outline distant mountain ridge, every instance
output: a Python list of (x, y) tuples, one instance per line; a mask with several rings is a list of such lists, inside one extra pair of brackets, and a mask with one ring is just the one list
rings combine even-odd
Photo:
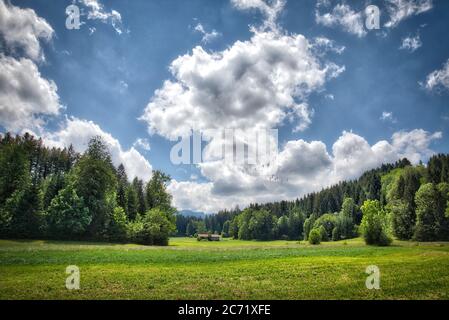
[(187, 217), (194, 217), (198, 218), (203, 219), (206, 217), (206, 214), (203, 212), (194, 211), (190, 210), (181, 210), (177, 213), (180, 215)]

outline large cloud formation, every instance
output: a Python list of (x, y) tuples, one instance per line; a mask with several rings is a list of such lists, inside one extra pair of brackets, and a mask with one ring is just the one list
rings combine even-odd
[(7, 130), (18, 132), (25, 129), (40, 130), (44, 122), (44, 117), (58, 115), (61, 108), (56, 84), (52, 80), (48, 80), (42, 77), (35, 62), (45, 60), (40, 41), (50, 41), (54, 34), (52, 27), (42, 18), (37, 16), (33, 9), (24, 9), (8, 4), (4, 0), (0, 0), (0, 39), (4, 44), (4, 50), (0, 55), (0, 125)]
[[(208, 52), (198, 45), (191, 53), (179, 57), (171, 63), (170, 70), (173, 78), (165, 81), (162, 87), (155, 92), (141, 118), (147, 122), (150, 133), (173, 139), (189, 134), (192, 129), (204, 132), (210, 129), (233, 129), (239, 132), (230, 143), (217, 136), (212, 137), (203, 154), (204, 163), (197, 165), (205, 182), (172, 180), (168, 188), (174, 197), (174, 203), (178, 208), (212, 212), (237, 205), (244, 206), (250, 203), (292, 199), (345, 179), (355, 178), (366, 170), (406, 157), (415, 162), (432, 154), (429, 143), (441, 137), (441, 133), (432, 134), (422, 130), (398, 132), (388, 141), (381, 141), (371, 146), (364, 138), (351, 132), (344, 132), (333, 145), (330, 153), (322, 141), (288, 140), (273, 162), (268, 165), (241, 163), (220, 158), (223, 149), (233, 151), (235, 142), (243, 143), (250, 147), (253, 142), (241, 137), (255, 130), (282, 126), (287, 121), (292, 122), (293, 131), (304, 131), (312, 122), (313, 109), (309, 108), (308, 97), (312, 92), (320, 92), (328, 81), (344, 71), (344, 66), (339, 66), (325, 59), (326, 52), (341, 54), (345, 50), (329, 39), (321, 38), (309, 40), (302, 35), (283, 32), (275, 22), (285, 1), (231, 0), (234, 6), (242, 10), (259, 9), (266, 18), (260, 28), (252, 27), (253, 36), (248, 41), (238, 41), (222, 52)], [(353, 32), (363, 37), (362, 16), (350, 11), (349, 7), (336, 10), (335, 14), (352, 14), (347, 20), (347, 27), (355, 28)], [(323, 15), (323, 19), (332, 18)]]
[(206, 163), (200, 165), (202, 175), (210, 181), (202, 183), (191, 181), (180, 182), (173, 179), (168, 190), (173, 194), (175, 205), (180, 208), (210, 212), (215, 212), (221, 209), (234, 207), (236, 205), (245, 206), (251, 203), (293, 199), (343, 180), (358, 178), (364, 171), (377, 167), (384, 163), (390, 163), (405, 157), (416, 164), (421, 160), (429, 157), (434, 153), (430, 147), (432, 142), (442, 138), (442, 132), (431, 133), (418, 129), (407, 132), (403, 131), (395, 133), (389, 141), (384, 140), (371, 145), (363, 137), (351, 132), (344, 132), (331, 147), (332, 153), (328, 152), (325, 143), (318, 141), (307, 142), (303, 140), (289, 141), (277, 156), (276, 170), (273, 175), (262, 175), (230, 163), (224, 163), (219, 161)]
[(43, 78), (34, 62), (27, 58), (17, 59), (0, 54), (0, 125), (11, 131), (19, 131), (25, 128), (40, 128), (44, 122), (41, 116), (53, 116), (58, 114), (61, 108), (56, 84), (52, 81)]
[[(220, 52), (207, 52), (200, 46), (195, 47), (192, 52), (179, 57), (171, 63), (170, 68), (173, 79), (166, 80), (161, 88), (157, 90), (140, 119), (147, 121), (150, 134), (156, 133), (171, 140), (189, 133), (191, 129), (202, 130), (223, 128), (244, 129), (272, 128), (281, 124), (285, 121), (296, 121), (296, 131), (304, 130), (310, 124), (312, 113), (307, 104), (307, 95), (321, 89), (328, 80), (336, 77), (344, 70), (344, 66), (339, 66), (334, 63), (324, 60), (321, 54), (317, 54), (317, 48), (323, 46), (323, 41), (310, 41), (300, 34), (287, 34), (278, 29), (274, 22), (285, 1), (273, 1), (270, 5), (261, 0), (232, 0), (233, 5), (240, 9), (258, 8), (266, 15), (268, 23), (259, 28), (252, 28), (253, 36), (248, 41), (237, 41), (227, 49)], [(332, 41), (327, 41), (327, 51), (333, 45)]]
[(36, 61), (44, 59), (40, 43), (40, 40), (48, 41), (52, 39), (54, 32), (53, 28), (42, 18), (37, 16), (34, 10), (30, 9), (24, 9), (5, 3), (5, 0), (0, 0), (0, 35), (3, 38), (8, 49), (13, 52), (19, 50), (23, 51), (26, 56)]

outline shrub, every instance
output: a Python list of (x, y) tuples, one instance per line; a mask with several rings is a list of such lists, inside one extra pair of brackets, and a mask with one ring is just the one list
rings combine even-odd
[(321, 237), (322, 233), (321, 229), (315, 228), (311, 230), (308, 237), (309, 243), (313, 245), (317, 245), (321, 243), (322, 235)]
[(334, 241), (338, 241), (344, 239), (349, 239), (355, 237), (357, 233), (355, 229), (356, 229), (352, 218), (346, 214), (342, 212), (340, 212), (337, 217), (335, 227), (332, 231), (332, 240)]
[(366, 244), (371, 245), (387, 246), (391, 244), (392, 240), (387, 233), (387, 218), (385, 213), (382, 209), (380, 204), (378, 200), (366, 200), (362, 207), (363, 217), (361, 227), (362, 234), (365, 240)]
[(303, 225), (304, 239), (306, 242), (308, 239), (308, 235), (309, 237), (310, 232), (313, 228), (313, 224), (314, 224), (316, 218), (314, 214), (313, 213), (310, 217), (305, 220)]
[(127, 217), (124, 209), (120, 207), (115, 207), (111, 219), (109, 223), (108, 232), (108, 236), (109, 240), (114, 241), (125, 242), (127, 239)]
[(337, 221), (337, 216), (333, 214), (328, 213), (323, 215), (316, 220), (313, 225), (314, 228), (318, 228), (323, 227), (324, 231), (322, 234), (322, 240), (325, 241), (329, 241), (332, 237), (332, 232), (336, 225)]
[(329, 241), (328, 233), (327, 232), (326, 228), (322, 225), (318, 228), (317, 228), (320, 232), (322, 242), (323, 241)]
[(142, 235), (143, 228), (144, 226), (142, 221), (140, 217), (139, 217), (134, 221), (129, 221), (127, 224), (126, 232), (128, 241), (135, 243), (141, 243), (143, 242)]
[(154, 208), (147, 212), (142, 220), (143, 228), (141, 232), (140, 239), (142, 244), (151, 245), (160, 245), (164, 246), (168, 245), (169, 235), (176, 230), (174, 224), (166, 215), (162, 210), (158, 208)]
[(341, 239), (342, 238), (341, 231), (339, 227), (340, 226), (337, 226), (333, 229), (332, 234), (332, 239), (333, 241), (337, 241)]

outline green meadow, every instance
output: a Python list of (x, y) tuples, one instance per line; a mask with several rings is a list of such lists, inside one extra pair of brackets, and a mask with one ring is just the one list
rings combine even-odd
[[(150, 247), (146, 246), (96, 243), (39, 241), (18, 241), (0, 240), (0, 299), (295, 299), (449, 299), (449, 243), (423, 243), (395, 241), (391, 247), (376, 247), (366, 246), (361, 239), (328, 243), (315, 246), (296, 241), (277, 241), (265, 242), (230, 240), (226, 239), (219, 242), (200, 242), (190, 238), (171, 238), (169, 247)], [(80, 289), (70, 291), (65, 288), (66, 268), (71, 264), (80, 268)], [(380, 274), (380, 290), (367, 290), (365, 283), (367, 277), (366, 268), (371, 265), (379, 266)]]

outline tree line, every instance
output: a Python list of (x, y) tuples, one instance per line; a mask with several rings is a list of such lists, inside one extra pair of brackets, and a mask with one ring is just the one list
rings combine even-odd
[(28, 134), (14, 136), (8, 133), (0, 137), (0, 238), (36, 238), (74, 240), (127, 241), (145, 244), (168, 245), (168, 236), (175, 231), (175, 210), (171, 204), (171, 196), (165, 189), (170, 177), (159, 171), (153, 171), (152, 178), (146, 184), (138, 178), (129, 183), (124, 165), (114, 167), (109, 150), (100, 137), (94, 137), (90, 140), (87, 150), (82, 154), (75, 152), (72, 146), (68, 148), (50, 148), (44, 145), (43, 141)]
[(225, 210), (207, 220), (184, 218), (183, 229), (177, 229), (184, 235), (192, 235), (196, 232), (222, 233), (222, 236), (245, 240), (302, 239), (315, 243), (353, 238), (362, 235), (368, 244), (387, 245), (391, 243), (393, 237), (403, 240), (430, 241), (449, 240), (449, 155), (439, 154), (430, 158), (427, 166), (421, 164), (414, 166), (405, 158), (393, 164), (386, 164), (365, 173), (358, 179), (351, 181), (344, 181), (318, 192), (312, 193), (294, 201), (284, 201), (262, 204), (252, 204), (242, 211), (238, 208), (229, 211)]

